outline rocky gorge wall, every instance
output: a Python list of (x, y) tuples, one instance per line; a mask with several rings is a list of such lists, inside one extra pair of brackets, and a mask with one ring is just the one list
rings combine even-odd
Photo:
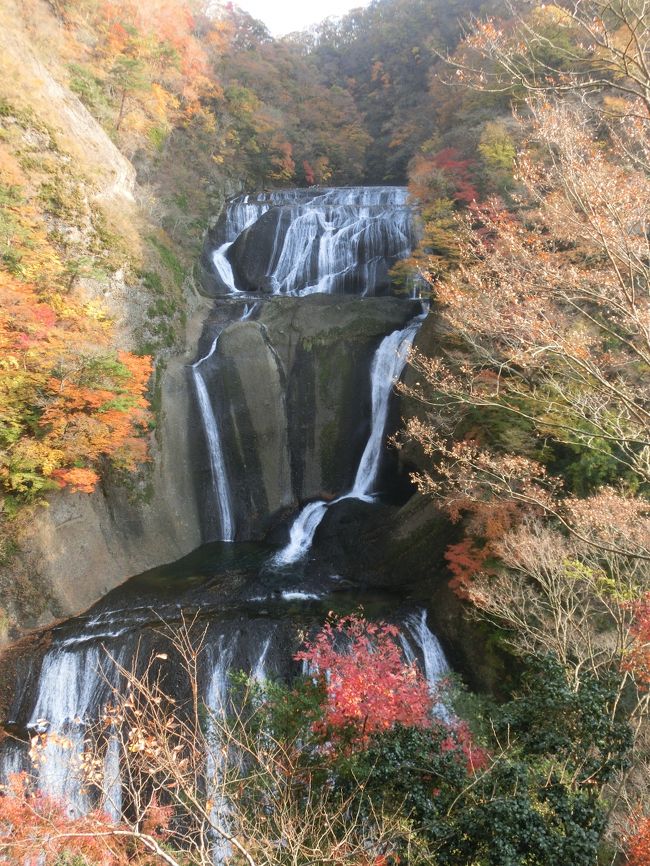
[[(56, 239), (61, 257), (73, 267), (92, 261), (94, 266), (81, 278), (70, 280), (70, 295), (107, 319), (115, 348), (153, 355), (157, 366), (152, 388), (153, 403), (160, 403), (156, 433), (151, 438), (153, 462), (139, 476), (118, 484), (108, 480), (92, 494), (49, 493), (44, 501), (25, 507), (9, 528), (12, 543), (6, 556), (0, 543), (0, 644), (28, 629), (79, 611), (134, 572), (186, 553), (200, 542), (194, 496), (186, 469), (190, 460), (185, 432), (189, 400), (184, 367), (195, 347), (210, 306), (189, 279), (183, 281), (182, 265), (172, 252), (168, 236), (148, 210), (135, 167), (68, 86), (64, 25), (45, 3), (39, 4), (33, 22), (15, 0), (7, 0), (0, 11), (0, 50), (5, 74), (0, 82), (0, 134), (5, 157), (20, 167), (24, 195), (43, 205), (44, 219), (33, 218), (33, 230)], [(234, 193), (238, 186), (224, 182), (224, 192)], [(5, 504), (0, 495), (0, 519)]]
[[(257, 318), (234, 322), (221, 331), (217, 348), (204, 373), (215, 411), (220, 413), (223, 447), (227, 456), (238, 539), (262, 538), (280, 515), (293, 511), (306, 499), (337, 496), (351, 483), (370, 428), (370, 364), (378, 344), (386, 334), (401, 327), (419, 311), (419, 303), (390, 297), (361, 299), (349, 296), (313, 294), (302, 298), (277, 296), (261, 302)], [(207, 462), (198, 458), (195, 470), (204, 515), (210, 515), (212, 491)], [(206, 539), (218, 537), (208, 519), (204, 521)], [(213, 326), (209, 320), (206, 329), (211, 334)]]
[[(187, 348), (184, 352), (171, 358), (166, 366), (161, 385), (158, 436), (152, 443), (152, 460), (144, 482), (134, 488), (127, 484), (105, 481), (92, 493), (62, 493), (49, 496), (44, 506), (38, 507), (20, 539), (20, 552), (10, 567), (19, 580), (29, 587), (23, 610), (15, 610), (22, 627), (44, 626), (54, 619), (78, 613), (133, 574), (178, 558), (201, 543), (200, 524), (192, 482), (187, 420), (192, 411), (186, 366), (195, 348)], [(194, 346), (207, 306), (199, 301), (188, 328), (187, 346)]]

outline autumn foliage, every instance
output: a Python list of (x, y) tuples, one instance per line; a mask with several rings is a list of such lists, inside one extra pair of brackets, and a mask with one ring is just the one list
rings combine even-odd
[(42, 862), (46, 864), (69, 862), (76, 857), (95, 866), (125, 866), (130, 863), (137, 863), (141, 866), (151, 866), (161, 861), (149, 852), (165, 839), (165, 830), (171, 816), (171, 810), (152, 801), (142, 824), (142, 833), (134, 832), (125, 825), (116, 824), (104, 813), (97, 811), (78, 817), (69, 816), (64, 804), (37, 791), (32, 791), (25, 773), (12, 776), (0, 799), (0, 848), (3, 852), (3, 862), (11, 866), (24, 866), (31, 863)]
[[(0, 142), (0, 341), (0, 498), (8, 497), (3, 510), (9, 514), (16, 503), (33, 500), (49, 489), (64, 487), (90, 493), (97, 482), (100, 465), (107, 462), (130, 471), (147, 457), (145, 433), (150, 422), (146, 394), (152, 366), (150, 357), (117, 350), (114, 327), (104, 307), (86, 289), (86, 278), (101, 266), (105, 252), (97, 247), (98, 233), (92, 219), (98, 219), (70, 175), (56, 174), (56, 182), (23, 167), (27, 165), (19, 150), (40, 135), (46, 158), (66, 163), (52, 134), (39, 127), (37, 120), (8, 107), (4, 110), (15, 120), (4, 124), (9, 131)], [(77, 246), (62, 242), (62, 229), (78, 238), (82, 232), (68, 228), (69, 222), (84, 225), (86, 239)]]
[(626, 852), (628, 866), (649, 866), (650, 862), (650, 818), (642, 818), (638, 821), (633, 834), (629, 840)]
[(632, 645), (625, 661), (625, 667), (635, 675), (642, 688), (646, 691), (650, 691), (650, 590), (631, 604), (633, 616), (630, 632), (632, 639)]
[(115, 352), (111, 346), (111, 332), (106, 323), (89, 316), (82, 303), (57, 291), (52, 283), (42, 288), (5, 272), (0, 287), (0, 418), (2, 422), (0, 437), (0, 484), (5, 492), (29, 499), (46, 489), (65, 486), (84, 492), (91, 492), (98, 478), (97, 471), (100, 461), (107, 459), (127, 470), (146, 459), (146, 441), (141, 435), (149, 423), (148, 405), (145, 395), (151, 370), (151, 359), (124, 352)]
[(312, 641), (308, 641), (295, 658), (315, 668), (323, 679), (326, 696), (322, 719), (317, 722), (318, 729), (330, 732), (351, 732), (357, 743), (364, 743), (375, 733), (388, 730), (397, 724), (425, 728), (430, 726), (433, 703), (427, 683), (416, 664), (406, 664), (396, 641), (400, 632), (394, 625), (369, 623), (362, 616), (350, 615), (339, 618), (330, 618)]
[(433, 712), (440, 695), (434, 695), (417, 662), (406, 662), (399, 642), (400, 630), (392, 624), (370, 622), (359, 614), (338, 617), (331, 616), (314, 638), (295, 656), (296, 660), (306, 663), (319, 679), (325, 692), (324, 702), (313, 730), (316, 735), (325, 737), (330, 748), (334, 745), (343, 745), (346, 750), (358, 751), (367, 747), (375, 737), (399, 727), (425, 730), (436, 728), (440, 735), (440, 752), (455, 754), (472, 772), (483, 767), (487, 759), (486, 752), (475, 745), (468, 725), (460, 719), (448, 718), (445, 722)]

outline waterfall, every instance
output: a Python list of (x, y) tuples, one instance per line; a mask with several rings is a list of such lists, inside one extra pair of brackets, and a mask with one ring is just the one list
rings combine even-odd
[[(386, 283), (388, 271), (394, 262), (409, 255), (416, 240), (416, 230), (405, 187), (352, 187), (350, 188), (314, 190), (293, 189), (236, 198), (228, 204), (218, 246), (212, 253), (215, 270), (230, 292), (236, 292), (238, 281), (232, 267), (232, 247), (241, 235), (272, 210), (275, 216), (275, 233), (270, 254), (265, 265), (268, 284), (274, 294), (303, 295), (314, 293), (354, 292), (363, 296), (372, 295), (379, 284)], [(260, 245), (253, 239), (251, 248), (256, 255)]]
[(233, 517), (229, 482), (224, 454), (222, 446), (218, 420), (215, 415), (204, 378), (200, 369), (201, 365), (212, 357), (217, 347), (219, 336), (217, 334), (208, 353), (191, 366), (192, 374), (199, 405), (202, 423), (208, 447), (213, 490), (218, 509), (222, 540), (228, 542), (234, 541), (234, 521)]
[(372, 492), (378, 473), (382, 455), (384, 434), (388, 417), (389, 402), (393, 387), (405, 367), (412, 344), (426, 314), (424, 312), (411, 321), (404, 329), (394, 331), (382, 340), (374, 356), (371, 368), (372, 413), (370, 434), (360, 461), (352, 488), (349, 492), (330, 502), (320, 501), (311, 502), (303, 508), (294, 521), (290, 529), (290, 540), (284, 548), (272, 557), (271, 563), (276, 566), (285, 566), (293, 563), (304, 557), (310, 548), (317, 529), (330, 505), (351, 498), (369, 502), (373, 499)]
[(232, 246), (232, 242), (226, 242), (213, 252), (212, 260), (216, 271), (223, 282), (233, 295), (239, 292), (235, 284), (235, 279), (232, 267), (226, 256), (228, 249)]
[(122, 781), (120, 768), (121, 742), (116, 732), (110, 732), (104, 758), (103, 771), (102, 798), (102, 809), (114, 822), (120, 822), (122, 815)]
[(434, 686), (445, 676), (449, 673), (449, 665), (439, 640), (427, 626), (427, 611), (423, 609), (417, 614), (412, 614), (405, 619), (405, 625), (415, 645), (422, 654), (425, 676), (430, 685)]
[[(221, 634), (212, 662), (212, 669), (205, 697), (205, 702), (208, 709), (207, 734), (206, 782), (212, 803), (210, 818), (213, 826), (220, 826), (227, 830), (231, 823), (231, 809), (222, 787), (223, 772), (230, 754), (224, 747), (218, 720), (226, 717), (228, 704), (229, 672), (234, 655), (235, 645), (225, 646), (225, 639)], [(226, 862), (232, 853), (231, 844), (217, 832), (213, 831), (211, 857), (215, 866), (220, 866)]]
[(273, 564), (280, 566), (291, 564), (302, 558), (310, 549), (315, 533), (327, 510), (329, 503), (322, 501), (316, 501), (310, 503), (303, 508), (291, 525), (289, 543), (278, 553), (272, 559)]
[(0, 753), (0, 785), (6, 785), (10, 780), (11, 776), (29, 770), (30, 763), (27, 752), (27, 747), (24, 743), (7, 739), (2, 742), (2, 749)]
[[(410, 615), (405, 619), (403, 628), (399, 635), (406, 660), (411, 663), (418, 660), (412, 646), (418, 650), (422, 660), (423, 672), (428, 683), (432, 696), (436, 697), (440, 681), (451, 672), (449, 665), (439, 640), (427, 625), (427, 612), (423, 608), (419, 613)], [(434, 708), (434, 714), (446, 722), (450, 722), (454, 716), (442, 703), (437, 702)]]
[[(296, 575), (294, 582), (268, 568), (268, 545), (251, 543), (246, 545), (216, 545), (192, 556), (175, 573), (165, 569), (136, 578), (135, 589), (115, 590), (115, 595), (54, 633), (55, 641), (44, 658), (36, 685), (31, 680), (14, 718), (29, 731), (51, 735), (33, 775), (42, 791), (69, 803), (71, 814), (78, 815), (100, 805), (116, 822), (129, 810), (124, 733), (118, 726), (103, 731), (97, 744), (98, 769), (103, 772), (102, 791), (84, 792), (77, 773), (86, 737), (119, 679), (106, 663), (100, 643), (120, 646), (119, 664), (127, 668), (139, 634), (147, 650), (160, 620), (176, 625), (187, 611), (209, 629), (209, 664), (199, 684), (207, 714), (200, 733), (206, 747), (202, 787), (212, 804), (212, 823), (230, 828), (235, 819), (222, 784), (228, 760), (238, 761), (220, 726), (229, 708), (229, 670), (245, 667), (253, 682), (262, 683), (270, 674), (294, 675), (289, 649), (295, 640), (295, 619), (309, 607), (308, 629), (324, 609), (329, 592), (338, 592), (336, 610), (348, 593), (358, 593), (337, 575), (315, 575), (312, 586)], [(211, 260), (223, 286), (239, 297), (223, 302), (230, 321), (256, 318), (264, 299), (239, 293), (241, 260), (235, 245), (249, 242), (254, 253), (257, 222), (269, 230), (260, 254), (268, 255), (268, 272), (259, 267), (267, 294), (304, 295), (316, 292), (371, 296), (385, 289), (387, 270), (413, 247), (414, 231), (405, 189), (396, 187), (286, 190), (241, 197), (230, 203), (214, 241)], [(353, 479), (347, 476), (339, 490), (349, 488), (334, 503), (350, 498), (371, 503), (376, 496), (393, 386), (402, 374), (424, 314), (377, 340), (369, 371), (371, 410), (368, 433)], [(210, 373), (224, 371), (217, 364), (221, 329), (208, 338), (209, 351), (189, 366), (209, 458), (210, 476), (206, 484), (222, 540), (230, 542), (245, 532), (236, 526), (234, 508), (235, 476), (221, 437), (229, 408), (210, 398)], [(419, 658), (432, 689), (448, 669), (441, 647), (427, 625), (424, 611), (404, 618), (402, 642), (406, 658)], [(288, 395), (295, 382), (287, 359), (301, 340), (302, 302), (279, 300), (271, 305), (297, 311), (295, 332), (271, 327), (263, 312), (257, 323), (237, 327), (243, 333), (281, 334), (276, 348), (268, 338), (269, 352), (276, 352), (281, 386)], [(304, 505), (291, 524), (288, 544), (272, 558), (274, 565), (285, 566), (304, 558), (332, 501), (315, 501)], [(350, 307), (368, 309), (373, 330), (384, 321), (403, 322), (412, 305), (395, 300), (354, 302)], [(0, 781), (27, 767), (27, 743), (5, 742), (0, 750)], [(220, 866), (232, 856), (230, 845), (214, 831), (209, 842), (212, 861)], [(295, 484), (312, 485), (311, 474), (295, 461)], [(356, 309), (342, 316), (345, 338), (354, 331)], [(360, 351), (365, 359), (370, 333), (386, 333), (360, 330)], [(258, 472), (256, 461), (240, 459), (239, 465)], [(334, 408), (325, 400), (322, 418), (327, 422)], [(345, 306), (332, 298), (325, 306), (337, 311)], [(296, 403), (308, 392), (299, 381)], [(318, 316), (320, 303), (304, 302)], [(37, 695), (33, 708), (26, 703), (33, 692)], [(174, 676), (171, 689), (179, 688), (180, 679)], [(200, 571), (208, 559), (210, 573)]]
[(403, 331), (397, 330), (385, 337), (374, 356), (371, 369), (372, 405), (371, 432), (360, 461), (354, 483), (349, 496), (368, 501), (378, 474), (382, 452), (384, 432), (388, 416), (389, 402), (393, 386), (400, 376), (406, 364), (412, 344), (426, 314), (425, 312), (410, 322)]
[(261, 302), (260, 301), (249, 304), (245, 304), (244, 309), (240, 318), (240, 321), (244, 321), (248, 320), (256, 313), (259, 308)]
[(272, 199), (267, 200), (266, 195), (263, 193), (252, 199), (250, 195), (239, 197), (230, 202), (226, 210), (225, 235), (225, 241), (231, 243), (248, 227), (269, 210), (272, 204)]
[[(120, 762), (123, 748), (122, 733), (117, 728), (106, 731), (106, 746), (103, 755), (103, 785), (99, 794), (84, 791), (77, 771), (91, 723), (97, 719), (118, 682), (117, 673), (108, 656), (103, 666), (104, 652), (100, 646), (82, 644), (74, 652), (57, 643), (44, 658), (37, 686), (37, 697), (28, 722), (29, 729), (52, 736), (35, 771), (35, 784), (45, 793), (66, 803), (71, 818), (86, 813), (99, 805), (115, 821), (120, 821), (125, 803)], [(229, 711), (229, 672), (243, 667), (249, 671), (252, 682), (263, 683), (269, 674), (269, 659), (279, 652), (286, 653), (289, 632), (274, 622), (260, 631), (259, 624), (244, 632), (230, 626), (210, 643), (207, 675), (203, 681), (202, 691), (208, 712), (205, 721), (206, 790), (212, 803), (211, 822), (229, 831), (234, 825), (233, 813), (222, 783), (227, 765), (240, 771), (238, 751), (224, 738), (220, 724)], [(427, 626), (426, 612), (422, 610), (403, 617), (400, 626), (405, 658), (411, 662), (417, 657), (433, 690), (449, 669), (439, 642)], [(11, 773), (27, 769), (26, 744), (3, 743), (0, 782), (5, 782)], [(212, 863), (222, 866), (232, 854), (229, 843), (213, 830), (210, 842)], [(438, 704), (436, 714), (447, 722), (454, 718), (445, 708)], [(122, 646), (116, 664), (128, 667), (129, 659)], [(313, 675), (315, 671), (303, 662), (303, 675)]]
[[(287, 294), (334, 293), (344, 291), (347, 285), (357, 284), (362, 295), (373, 294), (380, 275), (383, 263), (405, 257), (412, 247), (411, 215), (407, 208), (394, 206), (377, 208), (341, 206), (324, 206), (313, 202), (293, 212), (290, 226), (281, 241), (280, 253), (270, 275), (274, 293)], [(387, 274), (388, 264), (383, 268)]]
[(268, 653), (272, 640), (272, 635), (270, 635), (263, 644), (259, 655), (251, 670), (251, 679), (257, 683), (263, 683), (267, 678), (267, 663), (266, 661)]
[(102, 665), (103, 658), (100, 648), (96, 645), (73, 651), (58, 647), (49, 650), (43, 661), (38, 683), (37, 700), (27, 726), (31, 731), (47, 734), (46, 744), (36, 769), (36, 782), (40, 790), (66, 803), (72, 816), (84, 814), (91, 806), (90, 796), (83, 788), (78, 773), (84, 747), (86, 727), (110, 692), (111, 678), (108, 664)]

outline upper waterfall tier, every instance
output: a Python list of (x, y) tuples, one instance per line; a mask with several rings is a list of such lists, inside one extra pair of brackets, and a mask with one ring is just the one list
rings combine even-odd
[(239, 197), (230, 202), (211, 239), (212, 248), (209, 260), (212, 288), (217, 292), (233, 293), (241, 291), (291, 295), (302, 295), (314, 293), (374, 295), (384, 293), (389, 287), (389, 270), (395, 262), (409, 254), (417, 240), (413, 213), (407, 202), (408, 194), (404, 187), (354, 187), (335, 189), (292, 189)]

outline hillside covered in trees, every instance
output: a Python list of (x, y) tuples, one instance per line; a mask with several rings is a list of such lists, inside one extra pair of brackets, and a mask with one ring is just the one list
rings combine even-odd
[[(70, 816), (64, 803), (35, 791), (25, 773), (12, 776), (0, 795), (0, 849), (7, 862), (84, 866), (127, 864), (437, 864), (441, 866), (650, 866), (650, 10), (647, 0), (578, 0), (568, 3), (383, 0), (280, 40), (235, 5), (183, 0), (8, 0), (0, 10), (0, 44), (8, 74), (0, 78), (0, 551), (3, 639), (17, 637), (39, 600), (19, 548), (52, 498), (123, 486), (131, 499), (152, 497), (151, 469), (164, 450), (160, 393), (169, 363), (194, 370), (215, 352), (220, 331), (192, 364), (199, 332), (213, 310), (194, 276), (205, 237), (229, 198), (284, 189), (405, 185), (417, 219), (417, 243), (391, 269), (391, 291), (400, 298), (412, 293), (427, 302), (405, 376), (396, 386), (404, 419), (391, 443), (412, 496), (435, 507), (444, 528), (442, 578), (435, 557), (441, 537), (418, 538), (416, 552), (394, 560), (430, 577), (428, 603), (440, 605), (498, 671), (471, 693), (457, 675), (426, 681), (402, 629), (334, 606), (324, 626), (302, 635), (292, 659), (303, 671), (290, 682), (237, 674), (219, 713), (199, 697), (202, 666), (213, 660), (199, 616), (163, 633), (145, 665), (119, 668), (123, 685), (88, 729), (78, 761), (85, 791), (102, 790), (110, 749), (122, 750), (125, 802)], [(50, 738), (45, 724), (30, 731), (34, 766), (71, 743)], [(324, 490), (306, 506), (322, 510), (351, 497)], [(328, 532), (354, 533), (352, 509)], [(292, 330), (269, 317), (259, 338)], [(236, 313), (242, 336), (254, 303)], [(284, 212), (302, 214), (295, 198), (281, 201)], [(368, 536), (382, 550), (385, 523)], [(331, 372), (312, 376), (311, 388), (324, 387)], [(309, 333), (307, 354), (325, 338)], [(300, 583), (290, 600), (311, 598)], [(176, 666), (168, 678), (159, 671), (171, 658)], [(228, 566), (233, 585), (245, 570)]]

